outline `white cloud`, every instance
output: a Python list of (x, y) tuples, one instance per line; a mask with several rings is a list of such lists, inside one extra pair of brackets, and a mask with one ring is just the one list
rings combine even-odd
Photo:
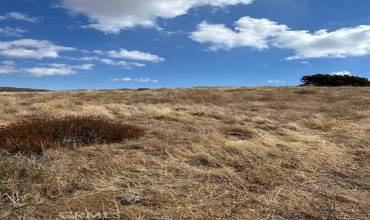
[(200, 23), (197, 30), (191, 34), (190, 38), (200, 43), (209, 43), (211, 50), (230, 49), (240, 47), (249, 47), (256, 48), (261, 50), (273, 47), (293, 50), (295, 54), (287, 58), (288, 60), (331, 57), (338, 58), (343, 58), (351, 56), (364, 56), (370, 54), (370, 25), (362, 25), (351, 28), (343, 28), (330, 32), (326, 30), (320, 30), (312, 33), (305, 30), (291, 30), (288, 26), (279, 24), (267, 19), (256, 19), (249, 17), (243, 17), (235, 23), (235, 27), (232, 29), (220, 24), (210, 24), (206, 22)]
[(36, 77), (51, 76), (63, 76), (75, 74), (78, 72), (75, 70), (90, 70), (95, 65), (91, 64), (75, 65), (57, 64), (50, 64), (46, 67), (36, 67), (25, 69), (23, 70), (27, 73), (31, 75)]
[[(320, 74), (326, 75), (341, 76), (354, 76), (356, 75), (348, 71), (337, 71), (339, 72), (324, 73), (319, 73)], [(314, 75), (314, 74), (310, 74), (313, 75)], [(315, 75), (316, 74), (317, 74), (316, 72)], [(310, 75), (309, 73), (308, 75)]]
[(26, 30), (19, 28), (14, 28), (6, 27), (4, 28), (0, 28), (0, 36), (8, 36), (21, 37), (23, 33), (27, 32), (26, 31)]
[(5, 74), (12, 73), (17, 71), (15, 67), (15, 62), (6, 60), (5, 61), (1, 61), (0, 64), (0, 74)]
[(268, 81), (267, 82), (267, 83), (272, 84), (277, 84), (283, 82), (280, 80), (270, 80)]
[(105, 58), (93, 56), (86, 56), (77, 58), (73, 57), (64, 57), (65, 59), (77, 61), (94, 61), (102, 63), (108, 65), (117, 66), (122, 67), (126, 69), (131, 69), (137, 67), (145, 67), (146, 65), (142, 63), (134, 62), (130, 62), (123, 60), (114, 60), (109, 58)]
[(155, 63), (164, 62), (165, 59), (157, 55), (149, 53), (136, 50), (131, 51), (124, 49), (118, 50), (112, 50), (108, 51), (96, 50), (88, 51), (90, 50), (79, 50), (86, 56), (78, 57), (74, 57), (66, 56), (61, 58), (70, 60), (79, 61), (84, 61), (99, 62), (108, 65), (117, 66), (122, 67), (126, 69), (130, 69), (140, 67), (144, 67), (147, 65), (142, 62), (151, 62)]
[(6, 65), (10, 66), (14, 66), (15, 64), (15, 62), (14, 61), (6, 60), (4, 61), (3, 61), (0, 63)]
[(0, 55), (7, 57), (15, 58), (32, 59), (57, 58), (59, 57), (59, 52), (66, 51), (71, 51), (75, 48), (59, 46), (45, 40), (21, 39), (22, 40), (6, 41), (0, 41)]
[(123, 77), (125, 78), (112, 79), (113, 82), (132, 82), (149, 83), (159, 83), (159, 80), (155, 79), (145, 78), (135, 78)]
[(7, 15), (0, 16), (0, 20), (4, 20), (11, 19), (24, 21), (32, 23), (35, 23), (39, 21), (39, 18), (29, 16), (25, 14), (18, 12), (11, 12), (9, 13), (5, 14)]
[(116, 58), (132, 60), (143, 61), (156, 62), (160, 62), (165, 61), (165, 59), (156, 55), (144, 52), (133, 50), (135, 51), (129, 51), (125, 49), (121, 49), (118, 51), (113, 51), (115, 50), (109, 51), (107, 52), (108, 56), (112, 58)]
[(339, 71), (341, 72), (336, 72), (330, 73), (330, 75), (334, 75), (345, 76), (353, 76), (353, 74), (351, 72), (347, 71)]
[(90, 70), (95, 66), (94, 64), (90, 64), (74, 65), (69, 65), (69, 66), (65, 64), (53, 63), (52, 64), (48, 64), (48, 66), (52, 67), (61, 68), (59, 67), (64, 67), (72, 69), (86, 70)]
[(299, 63), (309, 66), (311, 66), (311, 63), (308, 61), (302, 61)]
[(95, 50), (92, 52), (100, 55), (103, 55), (105, 53), (103, 51), (99, 50)]
[(225, 49), (229, 49), (239, 47), (243, 47), (247, 46), (252, 47), (259, 49), (265, 49), (269, 48), (268, 42), (268, 38), (278, 33), (288, 29), (288, 27), (284, 25), (279, 25), (267, 19), (255, 19), (248, 17), (243, 17), (235, 23), (235, 31), (229, 28), (222, 24), (211, 24), (204, 22), (198, 25), (198, 30), (190, 35), (192, 40), (202, 43), (212, 43), (211, 50)]
[(106, 58), (100, 58), (99, 61), (105, 64), (110, 65), (123, 67), (127, 69), (130, 69), (136, 67), (144, 67), (147, 65), (145, 64), (134, 62), (129, 62), (124, 60), (120, 60), (118, 61)]
[(65, 8), (73, 12), (82, 14), (88, 17), (92, 23), (85, 27), (96, 29), (108, 33), (118, 33), (122, 30), (132, 28), (137, 26), (148, 27), (155, 27), (158, 18), (168, 19), (187, 14), (190, 9), (201, 6), (206, 6), (223, 7), (240, 4), (249, 4), (253, 2), (253, 0), (149, 0), (107, 0), (103, 1), (99, 0), (63, 0), (62, 5)]
[(49, 76), (56, 76), (76, 74), (76, 71), (70, 68), (64, 67), (33, 67), (35, 68), (26, 69), (25, 72), (30, 74), (31, 75), (36, 77)]
[(92, 64), (84, 64), (80, 65), (76, 65), (71, 67), (71, 68), (81, 70), (90, 70), (96, 65)]
[(3, 66), (0, 65), (0, 74), (6, 74), (15, 72), (17, 70), (13, 67), (15, 66), (11, 66), (7, 65)]
[(67, 67), (67, 65), (66, 64), (54, 63), (50, 63), (52, 64), (47, 64), (47, 66), (58, 68)]

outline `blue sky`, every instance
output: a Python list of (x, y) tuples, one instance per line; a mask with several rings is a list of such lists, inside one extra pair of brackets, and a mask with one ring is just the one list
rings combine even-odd
[(236, 86), (297, 85), (302, 75), (318, 73), (349, 74), (370, 77), (370, 2), (366, 0), (351, 1), (347, 0), (180, 0), (63, 0), (56, 1), (41, 0), (2, 0), (0, 10), (0, 86), (29, 87), (51, 89), (96, 89), (148, 87), (153, 88), (207, 86)]

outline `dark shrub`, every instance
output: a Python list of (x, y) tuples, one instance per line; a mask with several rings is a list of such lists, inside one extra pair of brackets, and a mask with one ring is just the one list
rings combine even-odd
[(147, 91), (152, 89), (146, 88), (138, 88), (137, 91)]
[(302, 86), (370, 86), (370, 81), (366, 78), (359, 77), (350, 75), (340, 75), (320, 74), (315, 74), (317, 75), (304, 76), (301, 81), (303, 82)]
[(65, 117), (61, 118), (36, 118), (17, 122), (0, 128), (0, 148), (7, 150), (12, 153), (20, 152), (26, 154), (41, 154), (46, 149), (62, 147), (78, 147), (90, 144), (105, 144), (121, 142), (126, 139), (134, 139), (138, 138), (144, 134), (144, 130), (141, 128), (129, 125), (123, 124), (110, 119), (97, 117)]
[(314, 91), (300, 90), (302, 91), (297, 91), (293, 92), (296, 94), (303, 95), (313, 95), (317, 93)]

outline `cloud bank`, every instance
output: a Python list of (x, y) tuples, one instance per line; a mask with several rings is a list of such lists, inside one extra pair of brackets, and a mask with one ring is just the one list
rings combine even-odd
[(191, 34), (190, 38), (196, 42), (209, 44), (211, 50), (227, 50), (240, 47), (250, 47), (262, 50), (272, 48), (277, 48), (288, 49), (294, 51), (294, 55), (287, 58), (288, 60), (332, 57), (337, 58), (343, 58), (353, 56), (364, 56), (370, 54), (370, 25), (362, 25), (351, 28), (343, 28), (330, 32), (326, 30), (319, 30), (312, 33), (305, 30), (293, 30), (286, 26), (267, 19), (257, 19), (249, 17), (244, 17), (235, 22), (235, 28), (229, 28), (222, 24), (210, 24), (206, 22), (199, 24), (197, 30)]
[(108, 33), (119, 33), (120, 31), (138, 26), (147, 27), (155, 27), (157, 24), (157, 19), (160, 18), (168, 19), (187, 14), (190, 9), (201, 6), (206, 6), (223, 7), (241, 4), (249, 4), (253, 2), (253, 0), (149, 0), (104, 0), (63, 0), (62, 6), (72, 12), (85, 15), (89, 18), (91, 23), (85, 27), (96, 29)]

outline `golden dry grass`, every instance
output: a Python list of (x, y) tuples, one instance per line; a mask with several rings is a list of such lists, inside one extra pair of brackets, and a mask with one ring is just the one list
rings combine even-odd
[(86, 145), (99, 144), (106, 144), (119, 143), (127, 139), (137, 139), (145, 134), (145, 131), (139, 127), (125, 124), (117, 120), (100, 117), (85, 116), (75, 117), (51, 117), (33, 118), (12, 123), (4, 126), (0, 126), (0, 148), (6, 150), (10, 153), (14, 154), (35, 155), (41, 156), (45, 150), (61, 148), (78, 148)]
[[(147, 134), (138, 140), (106, 145), (95, 145), (74, 149), (49, 149), (40, 157), (12, 155), (5, 151), (0, 151), (0, 219), (22, 218), (27, 219), (60, 219), (60, 213), (70, 212), (77, 219), (76, 213), (120, 213), (121, 219), (370, 219), (370, 95), (370, 88), (292, 88), (254, 88), (198, 89), (86, 92), (0, 93), (0, 125), (5, 125), (24, 118), (47, 116), (55, 117), (88, 115), (103, 116), (145, 128)], [(120, 203), (119, 197), (143, 198), (143, 202)]]

